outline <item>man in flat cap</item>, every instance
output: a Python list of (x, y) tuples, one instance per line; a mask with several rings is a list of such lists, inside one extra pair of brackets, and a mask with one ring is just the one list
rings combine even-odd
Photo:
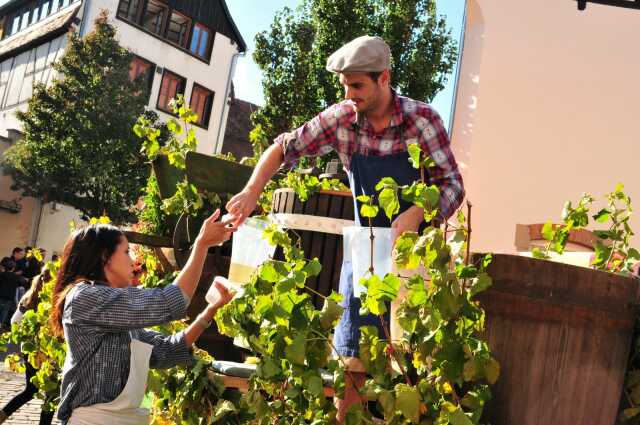
[[(333, 150), (337, 152), (349, 176), (350, 186), (354, 196), (376, 194), (375, 185), (384, 177), (391, 177), (402, 186), (420, 179), (419, 171), (410, 166), (407, 145), (417, 143), (437, 164), (428, 171), (428, 182), (438, 186), (441, 193), (439, 210), (444, 219), (449, 218), (460, 205), (464, 197), (463, 182), (451, 150), (448, 136), (438, 113), (425, 103), (398, 95), (390, 86), (391, 53), (388, 44), (380, 37), (362, 36), (351, 41), (332, 54), (327, 61), (327, 70), (336, 74), (345, 91), (345, 100), (330, 107), (296, 130), (279, 135), (273, 144), (263, 154), (245, 188), (228, 202), (227, 210), (236, 217), (236, 223), (240, 224), (254, 209), (265, 186), (283, 163), (291, 167), (299, 158), (323, 155)], [(338, 354), (348, 359), (357, 387), (363, 386), (365, 375), (358, 360), (360, 327), (366, 325), (380, 325), (377, 317), (363, 317), (359, 315), (360, 299), (354, 296), (351, 269), (344, 264), (341, 274), (340, 291), (344, 298), (345, 311), (335, 333), (334, 342)], [(417, 231), (424, 219), (423, 210), (402, 200), (399, 214), (392, 223), (381, 213), (373, 221), (373, 226), (395, 228), (398, 235), (405, 231)], [(362, 401), (348, 379), (345, 398), (337, 401), (338, 419), (341, 424), (350, 405)], [(356, 224), (360, 223), (358, 202), (356, 201)]]

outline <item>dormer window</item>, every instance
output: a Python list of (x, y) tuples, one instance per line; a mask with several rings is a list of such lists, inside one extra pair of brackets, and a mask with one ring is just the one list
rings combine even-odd
[(173, 10), (167, 27), (166, 36), (170, 41), (183, 47), (186, 47), (190, 32), (191, 28), (191, 19)]
[(68, 6), (78, 0), (39, 0), (26, 3), (23, 7), (10, 14), (6, 19), (7, 24), (6, 29), (3, 33), (2, 38), (8, 37), (21, 31), (53, 14), (59, 10)]
[(133, 22), (137, 21), (138, 17), (139, 10), (142, 2), (141, 0), (122, 0), (119, 4), (117, 12), (117, 16), (122, 18), (126, 20), (133, 21)]
[(211, 35), (211, 31), (205, 26), (201, 24), (196, 23), (193, 30), (190, 47), (190, 51), (194, 54), (203, 58), (206, 59), (209, 57), (210, 53), (210, 42), (212, 39)]
[(155, 34), (162, 35), (164, 28), (164, 23), (168, 14), (168, 7), (161, 3), (151, 0), (149, 0), (143, 15), (142, 24), (144, 28)]

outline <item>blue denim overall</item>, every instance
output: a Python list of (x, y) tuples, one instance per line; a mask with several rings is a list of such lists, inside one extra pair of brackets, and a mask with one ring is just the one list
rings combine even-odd
[[(384, 177), (391, 177), (400, 185), (406, 185), (420, 179), (420, 172), (410, 165), (408, 151), (403, 153), (381, 156), (367, 156), (356, 153), (352, 155), (350, 164), (349, 177), (351, 189), (353, 193), (355, 205), (355, 226), (368, 226), (368, 219), (361, 220), (359, 214), (361, 203), (355, 199), (361, 195), (376, 195), (375, 186)], [(345, 309), (334, 334), (334, 345), (338, 354), (349, 357), (359, 357), (359, 350), (360, 326), (378, 326), (380, 336), (384, 339), (384, 334), (379, 317), (372, 315), (362, 316), (358, 313), (361, 306), (360, 298), (354, 296), (352, 267), (350, 261), (344, 261), (342, 265), (339, 287), (339, 291), (343, 298), (341, 305)], [(372, 221), (373, 227), (390, 227), (391, 223), (382, 210)], [(399, 213), (406, 211), (412, 204), (400, 199), (400, 206)], [(389, 304), (384, 320), (389, 324)]]

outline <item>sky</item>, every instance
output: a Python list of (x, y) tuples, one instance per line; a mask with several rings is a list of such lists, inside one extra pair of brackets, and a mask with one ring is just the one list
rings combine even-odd
[[(247, 51), (245, 56), (238, 59), (234, 80), (235, 91), (236, 97), (262, 106), (264, 102), (261, 84), (262, 73), (253, 60), (251, 56), (255, 48), (254, 39), (256, 34), (262, 31), (268, 30), (276, 12), (287, 6), (293, 9), (299, 4), (300, 0), (226, 0), (227, 5), (234, 20), (247, 45)], [(465, 0), (436, 0), (438, 13), (445, 16), (447, 24), (451, 29), (451, 35), (459, 42), (463, 18)], [(455, 69), (450, 76), (444, 89), (437, 94), (432, 104), (442, 117), (445, 123), (449, 123), (451, 118), (451, 108), (454, 91)]]

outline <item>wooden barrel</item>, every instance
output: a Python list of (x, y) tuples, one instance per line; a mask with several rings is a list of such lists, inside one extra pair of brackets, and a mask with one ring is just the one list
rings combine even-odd
[[(307, 286), (324, 295), (328, 295), (333, 290), (338, 291), (340, 273), (343, 255), (342, 236), (318, 231), (294, 231), (302, 238), (302, 248), (308, 260), (317, 257), (322, 265), (321, 273), (316, 277), (307, 281)], [(277, 189), (274, 194), (272, 204), (272, 209), (274, 213), (300, 214), (350, 220), (354, 220), (354, 205), (351, 192), (329, 191), (322, 191), (309, 197), (306, 202), (301, 202), (292, 189)], [(313, 297), (313, 302), (318, 308), (322, 307), (323, 301), (320, 297), (310, 292)]]
[(488, 271), (493, 280), (493, 286), (478, 298), (486, 311), (486, 336), (492, 351), (501, 366), (500, 378), (492, 390), (493, 398), (488, 407), (486, 419), (495, 425), (611, 425), (615, 422), (624, 381), (639, 296), (639, 285), (637, 280), (581, 267), (511, 255), (494, 255)]

